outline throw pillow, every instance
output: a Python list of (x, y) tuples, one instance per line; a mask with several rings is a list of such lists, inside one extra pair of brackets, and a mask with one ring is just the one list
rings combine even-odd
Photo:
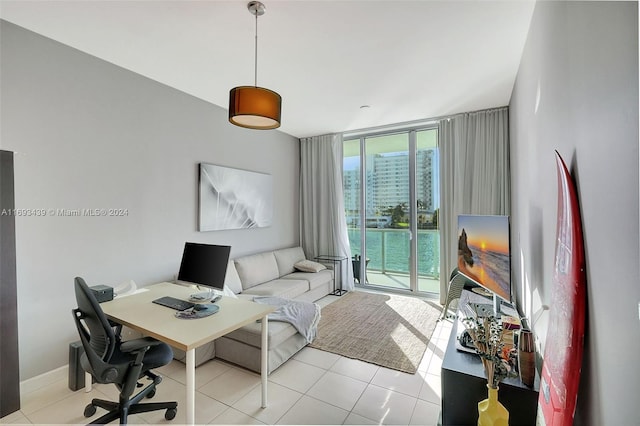
[(303, 260), (294, 264), (294, 267), (298, 270), (305, 272), (318, 272), (325, 269), (327, 268), (323, 265), (319, 263), (313, 261), (307, 260)]

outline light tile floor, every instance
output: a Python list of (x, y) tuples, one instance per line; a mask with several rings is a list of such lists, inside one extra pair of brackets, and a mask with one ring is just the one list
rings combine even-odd
[[(440, 368), (452, 326), (450, 319), (438, 323), (416, 375), (408, 374), (311, 348), (306, 347), (269, 376), (267, 409), (260, 408), (260, 375), (214, 358), (196, 369), (196, 424), (316, 424), (333, 425), (348, 424), (436, 425), (439, 417), (441, 397)], [(37, 389), (25, 391), (22, 395), (22, 410), (0, 419), (0, 424), (81, 424), (90, 420), (83, 417), (84, 406), (94, 397), (117, 400), (117, 388), (112, 385), (96, 385), (90, 393), (69, 391), (65, 377)], [(184, 412), (180, 407), (185, 405), (185, 379), (184, 364), (174, 360), (171, 364), (157, 370), (164, 378), (153, 401), (178, 400), (178, 415), (172, 422), (165, 421), (163, 411), (129, 416), (129, 422), (135, 424), (183, 424), (186, 420)], [(93, 418), (105, 413), (101, 408)]]

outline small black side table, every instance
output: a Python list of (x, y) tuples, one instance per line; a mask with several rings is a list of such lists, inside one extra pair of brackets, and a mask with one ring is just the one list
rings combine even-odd
[[(441, 426), (477, 425), (478, 416), (477, 403), (487, 397), (487, 381), (480, 357), (475, 354), (458, 351), (456, 347), (457, 329), (460, 325), (458, 320), (454, 320), (454, 324), (442, 362), (441, 373)], [(509, 412), (509, 425), (536, 425), (536, 420), (540, 382), (539, 376), (536, 371), (534, 386), (530, 388), (524, 385), (519, 378), (506, 378), (499, 385), (498, 399)]]
[[(342, 282), (343, 262), (347, 260), (347, 256), (323, 255), (315, 256), (315, 260), (321, 263), (325, 262), (333, 264), (334, 276), (334, 282), (333, 291), (329, 294), (333, 295), (340, 296), (348, 292), (343, 289)], [(336, 272), (336, 265), (339, 272), (339, 287), (337, 287), (336, 282), (338, 274)]]

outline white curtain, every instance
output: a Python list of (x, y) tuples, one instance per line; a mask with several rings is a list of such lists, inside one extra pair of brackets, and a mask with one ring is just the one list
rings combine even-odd
[(457, 215), (464, 214), (510, 215), (510, 179), (509, 154), (508, 107), (461, 114), (439, 121), (439, 141), (441, 169), (441, 205), (439, 221), (441, 233), (441, 303), (445, 301), (449, 275), (457, 263)]
[(342, 182), (342, 172), (343, 156), (342, 135), (336, 134), (300, 139), (300, 145), (301, 160), (300, 167), (301, 180), (300, 191), (300, 226), (301, 244), (306, 255), (311, 259), (319, 255), (330, 255), (343, 256), (347, 259), (342, 262), (342, 289), (353, 290), (354, 283), (350, 249), (344, 212), (344, 202)]

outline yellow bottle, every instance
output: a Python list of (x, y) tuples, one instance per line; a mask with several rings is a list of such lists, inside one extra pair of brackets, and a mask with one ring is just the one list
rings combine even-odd
[(479, 415), (478, 422), (478, 426), (508, 426), (508, 422), (509, 414), (505, 407), (498, 401), (498, 388), (492, 388), (487, 384), (488, 392), (488, 398), (478, 403), (478, 409)]

